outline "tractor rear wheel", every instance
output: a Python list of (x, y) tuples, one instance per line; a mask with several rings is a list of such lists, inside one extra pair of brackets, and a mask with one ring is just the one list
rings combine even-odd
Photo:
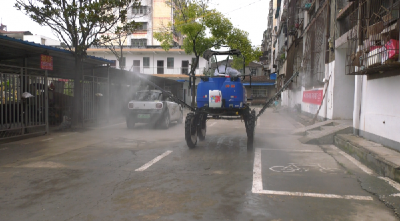
[(247, 118), (245, 122), (246, 126), (247, 138), (247, 148), (248, 150), (252, 150), (253, 149), (254, 137), (255, 131), (256, 115), (254, 110), (253, 110), (248, 113)]
[(197, 124), (194, 113), (188, 113), (186, 117), (185, 124), (185, 139), (188, 146), (191, 149), (195, 147), (197, 143)]
[(207, 121), (207, 114), (201, 114), (199, 120), (200, 122), (197, 129), (199, 138), (200, 141), (206, 140), (205, 139), (207, 127), (206, 125)]

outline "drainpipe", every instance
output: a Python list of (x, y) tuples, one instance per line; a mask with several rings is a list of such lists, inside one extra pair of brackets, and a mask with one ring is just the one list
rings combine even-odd
[(360, 123), (361, 107), (362, 99), (362, 80), (363, 76), (361, 75), (356, 75), (355, 78), (355, 87), (354, 98), (353, 117), (353, 134), (355, 135), (359, 135)]

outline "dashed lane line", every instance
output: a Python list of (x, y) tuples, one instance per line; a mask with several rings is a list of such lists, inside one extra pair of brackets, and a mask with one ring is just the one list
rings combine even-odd
[(162, 154), (158, 156), (152, 160), (145, 164), (141, 167), (135, 170), (136, 171), (143, 171), (145, 170), (154, 164), (159, 161), (163, 158), (167, 156), (174, 151), (167, 151)]
[(265, 190), (263, 189), (262, 178), (262, 171), (261, 166), (262, 168), (261, 155), (261, 148), (256, 148), (255, 153), (253, 172), (253, 181), (252, 192), (258, 194), (278, 195), (291, 196), (301, 196), (312, 197), (323, 198), (340, 199), (344, 199), (365, 200), (372, 201), (373, 199), (372, 197), (368, 196), (344, 195), (330, 194), (309, 193), (299, 192), (278, 191), (270, 190)]
[(72, 132), (74, 133), (63, 134), (65, 135), (60, 135), (60, 137), (70, 136), (68, 135), (70, 135), (78, 133), (76, 132)]
[(49, 139), (40, 140), (43, 141), (49, 141), (55, 139), (53, 138), (47, 138)]
[(116, 126), (119, 125), (126, 124), (124, 121), (123, 123), (119, 123), (105, 126), (101, 127), (98, 128), (100, 129), (110, 127)]
[(214, 126), (217, 122), (213, 122), (209, 127), (210, 127)]
[(288, 149), (262, 149), (266, 151), (268, 150), (269, 151), (278, 151), (293, 152), (298, 152), (302, 153), (300, 152), (309, 153), (325, 153), (324, 151), (314, 150), (304, 150)]

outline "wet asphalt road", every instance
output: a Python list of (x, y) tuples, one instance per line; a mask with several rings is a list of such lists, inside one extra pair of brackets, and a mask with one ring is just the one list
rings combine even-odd
[(124, 123), (77, 133), (63, 132), (0, 145), (0, 220), (189, 220), (397, 220), (394, 211), (383, 203), (382, 196), (399, 193), (389, 185), (367, 174), (346, 158), (333, 146), (304, 145), (297, 140), (298, 136), (289, 135), (299, 124), (280, 114), (269, 110), (260, 119), (257, 126), (254, 151), (247, 151), (244, 124), (238, 121), (209, 121), (206, 140), (199, 143), (195, 149), (189, 150), (185, 144), (183, 124), (173, 124), (168, 130), (152, 129), (143, 124), (138, 124), (134, 130), (128, 130)]

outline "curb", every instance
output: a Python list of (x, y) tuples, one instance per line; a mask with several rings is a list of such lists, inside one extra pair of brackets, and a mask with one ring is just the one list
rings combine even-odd
[(342, 150), (349, 154), (368, 167), (378, 174), (383, 176), (388, 177), (397, 182), (400, 182), (400, 166), (386, 159), (385, 160), (385, 156), (377, 154), (377, 153), (371, 150), (371, 148), (366, 148), (366, 144), (370, 147), (385, 149), (390, 150), (382, 146), (382, 145), (365, 140), (362, 145), (356, 142), (355, 143), (355, 139), (359, 140), (363, 140), (365, 139), (353, 136), (355, 138), (352, 140), (347, 138), (352, 135), (335, 135), (334, 140), (334, 144)]

